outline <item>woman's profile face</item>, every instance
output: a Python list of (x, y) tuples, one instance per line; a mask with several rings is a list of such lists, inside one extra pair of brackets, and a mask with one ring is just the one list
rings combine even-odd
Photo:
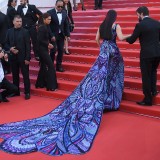
[(68, 4), (69, 0), (64, 0), (64, 3), (67, 4)]
[(51, 16), (47, 17), (49, 18), (44, 19), (44, 24), (45, 24), (49, 25), (51, 21)]

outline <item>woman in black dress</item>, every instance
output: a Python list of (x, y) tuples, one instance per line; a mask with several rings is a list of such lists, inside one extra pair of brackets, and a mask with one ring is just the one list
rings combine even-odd
[[(72, 15), (72, 6), (70, 1), (68, 0), (64, 0), (64, 9), (66, 12), (68, 16), (68, 20), (70, 25), (70, 32), (72, 32), (74, 28), (74, 23)], [(66, 37), (65, 42), (65, 54), (69, 55), (70, 53), (68, 50), (68, 40)]]
[(14, 26), (13, 23), (14, 16), (17, 15), (17, 12), (15, 8), (17, 4), (17, 0), (8, 0), (8, 6), (6, 16), (7, 14), (8, 20), (8, 28), (12, 28)]
[(57, 90), (57, 81), (56, 74), (53, 63), (50, 57), (49, 52), (48, 50), (53, 48), (53, 46), (50, 42), (52, 36), (51, 33), (49, 25), (51, 21), (51, 17), (48, 13), (44, 13), (41, 18), (41, 20), (38, 28), (37, 37), (37, 41), (39, 53), (40, 61), (40, 68), (37, 79), (35, 87), (38, 88), (42, 88), (46, 87), (47, 91), (54, 91), (56, 88)]

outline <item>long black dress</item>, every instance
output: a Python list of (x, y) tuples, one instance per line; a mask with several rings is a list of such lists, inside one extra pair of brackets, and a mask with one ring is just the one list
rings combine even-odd
[(48, 50), (48, 46), (50, 39), (49, 26), (45, 25), (40, 25), (38, 29), (37, 38), (38, 48), (40, 60), (40, 68), (37, 79), (36, 84), (36, 88), (40, 87), (41, 88), (46, 87), (48, 91), (49, 90), (53, 90), (56, 89), (58, 85), (57, 84), (56, 72), (55, 71), (52, 60), (51, 59)]

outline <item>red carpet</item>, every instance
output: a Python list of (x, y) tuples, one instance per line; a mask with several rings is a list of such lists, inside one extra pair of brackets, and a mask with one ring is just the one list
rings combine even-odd
[[(103, 160), (159, 160), (160, 154), (159, 150), (160, 142), (160, 137), (159, 139), (160, 131), (160, 119), (157, 119), (139, 116), (134, 115), (121, 112), (117, 112), (107, 113), (104, 114), (100, 128), (91, 149), (87, 154), (83, 155), (67, 155), (59, 157), (53, 157), (39, 153), (34, 153), (23, 155), (13, 155), (5, 153), (0, 150), (0, 159), (3, 160), (49, 160), (53, 159), (58, 160), (98, 160), (96, 159)], [(23, 96), (20, 97), (10, 98), (10, 103), (4, 103), (0, 104), (0, 112), (1, 114), (0, 119), (0, 123), (10, 122), (17, 121), (25, 119), (29, 119), (41, 116), (49, 112), (58, 105), (62, 101), (57, 101), (52, 99), (40, 97), (32, 96), (30, 100), (25, 101)]]
[[(73, 17), (75, 24), (75, 28), (73, 33), (71, 33), (71, 41), (69, 44), (69, 48), (72, 55), (64, 55), (63, 61), (64, 59), (63, 66), (66, 72), (62, 73), (57, 73), (59, 89), (55, 92), (48, 92), (44, 89), (35, 89), (34, 85), (35, 83), (39, 68), (38, 62), (34, 60), (34, 55), (30, 65), (30, 76), (32, 85), (31, 92), (32, 94), (64, 100), (76, 87), (86, 74), (94, 62), (96, 58), (99, 53), (99, 49), (95, 41), (95, 37), (97, 29), (100, 24), (103, 20), (109, 8), (110, 9), (116, 9), (118, 14), (117, 23), (121, 25), (122, 29), (125, 34), (131, 34), (137, 21), (137, 17), (135, 12), (138, 7), (144, 5), (148, 6), (150, 10), (150, 16), (158, 20), (160, 19), (160, 2), (157, 0), (138, 0), (103, 0), (103, 10), (93, 10), (94, 6), (94, 2), (91, 0), (87, 0), (84, 2), (87, 10), (85, 11), (81, 11), (81, 4), (77, 12), (73, 12)], [(123, 101), (121, 105), (121, 109), (128, 112), (144, 114), (152, 116), (160, 117), (160, 98), (160, 94), (153, 99), (154, 106), (150, 108), (143, 108), (138, 106), (135, 102), (143, 99), (141, 75), (139, 65), (139, 56), (140, 48), (138, 40), (134, 45), (130, 45), (125, 42), (118, 41), (117, 43), (120, 49), (122, 55), (124, 59), (125, 69), (125, 86), (123, 98)], [(158, 71), (158, 90), (160, 90), (160, 71)], [(43, 10), (48, 10), (48, 8), (43, 8)], [(24, 87), (21, 85), (22, 92)], [(11, 80), (11, 76), (7, 77)]]

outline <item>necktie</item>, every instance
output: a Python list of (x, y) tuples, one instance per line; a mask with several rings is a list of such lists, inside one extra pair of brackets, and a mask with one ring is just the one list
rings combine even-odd
[(63, 12), (57, 12), (57, 14), (61, 14)]

